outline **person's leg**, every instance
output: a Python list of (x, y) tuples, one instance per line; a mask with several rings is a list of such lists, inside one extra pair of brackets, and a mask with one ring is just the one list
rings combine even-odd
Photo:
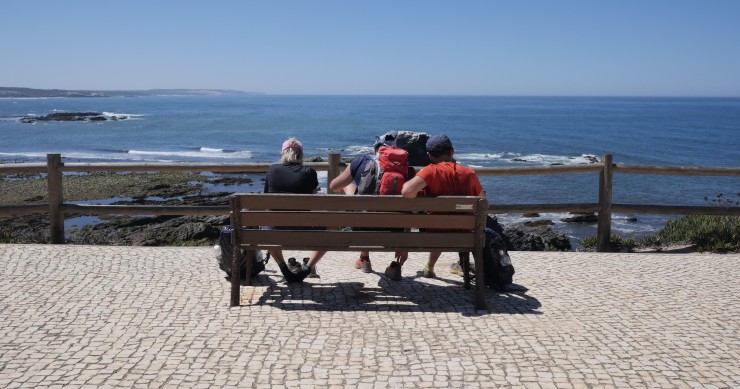
[(267, 250), (273, 259), (280, 265), (281, 263), (285, 263), (284, 258), (282, 254), (282, 250), (280, 249), (269, 249)]
[(326, 253), (328, 251), (316, 251), (312, 252), (309, 258), (309, 260), (306, 266), (313, 269)]
[(436, 275), (434, 271), (434, 267), (437, 261), (441, 254), (441, 252), (430, 252), (428, 262), (423, 271), (423, 276), (428, 278), (432, 278), (436, 277)]
[[(369, 251), (364, 251), (360, 253), (360, 258), (355, 262), (355, 266), (357, 269), (361, 269), (365, 272), (369, 273), (373, 272), (370, 263)], [(352, 181), (342, 189), (343, 193), (346, 195), (355, 195), (357, 189), (357, 185)]]
[(344, 187), (342, 191), (343, 191), (344, 194), (349, 195), (354, 195), (357, 189), (357, 185), (353, 182), (351, 182), (351, 183)]

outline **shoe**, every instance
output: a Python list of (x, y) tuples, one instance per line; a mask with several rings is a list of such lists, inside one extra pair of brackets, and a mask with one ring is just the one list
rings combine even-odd
[(300, 283), (305, 279), (309, 272), (304, 272), (302, 271), (297, 274), (293, 272), (289, 269), (287, 264), (284, 262), (279, 264), (279, 268), (281, 271), (287, 282), (292, 283)]
[(356, 261), (355, 266), (356, 268), (361, 270), (366, 273), (371, 273), (373, 272), (371, 264), (370, 259), (365, 257), (359, 257), (361, 258)]
[(320, 278), (316, 271), (316, 266), (312, 267), (309, 267), (308, 264), (309, 258), (303, 258), (303, 271), (308, 271), (307, 279), (308, 278)]
[(425, 266), (422, 273), (422, 276), (426, 278), (435, 278), (436, 276), (436, 275), (433, 268), (428, 267), (430, 266)]
[(463, 271), (462, 267), (459, 262), (453, 262), (450, 266), (449, 271), (450, 273), (462, 276), (464, 275), (464, 271)]
[(296, 260), (297, 259), (292, 257), (288, 259), (288, 267), (290, 271), (294, 273), (298, 273), (303, 270), (303, 266)]
[(390, 263), (390, 264), (385, 270), (385, 275), (390, 279), (394, 281), (400, 281), (402, 280), (401, 269), (401, 265), (396, 261), (394, 261)]

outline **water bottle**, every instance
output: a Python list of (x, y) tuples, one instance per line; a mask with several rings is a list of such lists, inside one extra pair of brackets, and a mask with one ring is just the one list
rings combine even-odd
[(499, 253), (501, 266), (511, 266), (511, 260), (509, 255), (503, 250), (499, 250)]

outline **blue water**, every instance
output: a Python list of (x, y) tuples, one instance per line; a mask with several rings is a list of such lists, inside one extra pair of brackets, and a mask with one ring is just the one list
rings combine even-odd
[[(449, 134), (455, 145), (457, 160), (470, 166), (522, 166), (585, 163), (586, 157), (612, 153), (615, 163), (660, 165), (740, 167), (740, 98), (487, 97), (309, 96), (286, 96), (252, 95), (248, 96), (0, 99), (0, 162), (45, 161), (46, 153), (61, 153), (66, 162), (109, 161), (162, 161), (257, 162), (278, 160), (280, 143), (290, 135), (302, 140), (307, 155), (325, 157), (330, 150), (349, 156), (369, 152), (374, 135), (393, 129)], [(734, 177), (700, 177), (616, 175), (613, 202), (692, 205), (705, 205), (704, 196), (740, 193), (740, 181)], [(484, 177), (482, 181), (492, 203), (532, 203), (596, 202), (598, 195), (596, 174), (513, 177)], [(129, 116), (129, 120), (98, 122), (54, 122), (20, 123), (16, 117), (32, 114), (43, 115), (56, 111), (94, 111)], [(656, 229), (666, 218), (645, 216), (637, 223), (623, 223), (622, 233), (639, 234)]]

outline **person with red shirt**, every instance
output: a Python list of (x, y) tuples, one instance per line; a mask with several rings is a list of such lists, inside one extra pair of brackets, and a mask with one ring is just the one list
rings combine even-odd
[[(402, 196), (409, 198), (416, 198), (421, 192), (424, 196), (433, 197), (449, 195), (486, 197), (486, 195), (475, 172), (469, 168), (458, 164), (454, 159), (454, 148), (449, 138), (445, 135), (437, 135), (429, 138), (426, 143), (426, 148), (431, 164), (420, 170), (415, 177), (405, 183), (402, 188)], [(430, 252), (428, 262), (423, 271), (423, 276), (429, 278), (436, 277), (434, 267), (442, 252)]]

